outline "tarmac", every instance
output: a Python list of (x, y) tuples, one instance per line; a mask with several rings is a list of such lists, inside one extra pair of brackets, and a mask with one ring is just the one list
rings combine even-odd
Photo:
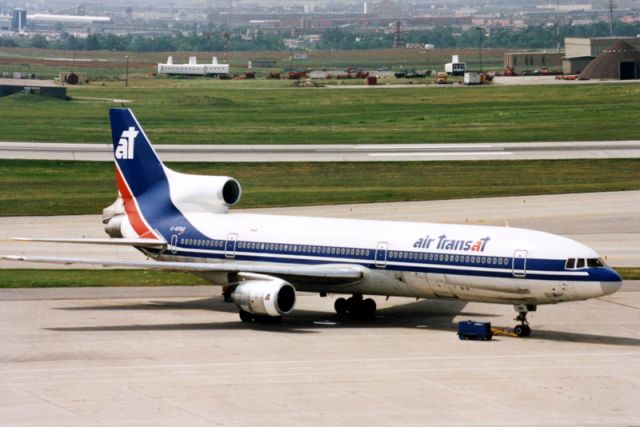
[(380, 308), (374, 321), (341, 320), (332, 312), (333, 296), (299, 295), (298, 308), (279, 325), (241, 324), (233, 304), (224, 302), (214, 287), (47, 289), (0, 290), (0, 425), (95, 426), (99, 425), (170, 426), (350, 426), (516, 426), (555, 425), (633, 426), (640, 424), (640, 283), (628, 281), (618, 293), (594, 300), (541, 307), (529, 316), (534, 333), (528, 339), (496, 335), (492, 341), (460, 341), (455, 333), (458, 320), (490, 321), (494, 327), (513, 327), (515, 311), (509, 306), (396, 298), (376, 298)]
[[(342, 161), (365, 162), (394, 161), (443, 161), (575, 159), (640, 158), (640, 140), (628, 140), (626, 141), (531, 142), (420, 144), (375, 144), (253, 145), (191, 145), (159, 144), (154, 147), (163, 161), (198, 162), (337, 162)], [(113, 162), (113, 150), (110, 143), (96, 144), (67, 143), (19, 142), (0, 141), (0, 159), (105, 161)]]

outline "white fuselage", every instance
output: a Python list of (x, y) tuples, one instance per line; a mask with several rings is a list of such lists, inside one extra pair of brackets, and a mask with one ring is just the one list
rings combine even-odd
[(245, 214), (193, 213), (185, 215), (196, 230), (183, 229), (175, 223), (174, 234), (166, 237), (171, 246), (158, 257), (163, 260), (210, 262), (240, 261), (250, 263), (327, 264), (352, 264), (368, 267), (369, 271), (362, 280), (348, 284), (293, 283), (298, 290), (315, 292), (354, 293), (432, 298), (453, 298), (470, 301), (516, 304), (541, 304), (592, 298), (616, 291), (621, 284), (592, 277), (589, 268), (570, 269), (564, 268), (568, 258), (597, 259), (598, 255), (591, 249), (575, 241), (548, 233), (516, 228), (387, 221), (356, 220)]

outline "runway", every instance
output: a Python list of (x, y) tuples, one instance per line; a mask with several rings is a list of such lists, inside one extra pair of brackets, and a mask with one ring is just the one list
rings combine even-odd
[(297, 309), (279, 325), (249, 325), (239, 322), (234, 304), (224, 303), (215, 287), (0, 290), (0, 425), (22, 426), (33, 425), (95, 426), (99, 425), (170, 426), (390, 426), (491, 426), (578, 425), (621, 426), (640, 425), (640, 283), (627, 283), (619, 293), (595, 300), (541, 307), (530, 315), (534, 335), (526, 339), (498, 336), (489, 342), (459, 341), (454, 331), (459, 319), (491, 321), (494, 326), (512, 327), (513, 307), (487, 304), (376, 298), (380, 308), (374, 321), (339, 320), (332, 312), (333, 297), (321, 298), (316, 295), (300, 295)]
[[(362, 162), (377, 161), (514, 160), (571, 159), (640, 158), (640, 140), (625, 141), (549, 142), (430, 144), (314, 145), (172, 145), (159, 144), (154, 147), (165, 162), (330, 162), (345, 161)], [(28, 142), (0, 142), (0, 159), (113, 161), (112, 147), (109, 143), (99, 144), (36, 143)]]
[[(618, 192), (506, 197), (418, 202), (409, 202), (257, 209), (232, 209), (232, 212), (246, 212), (275, 214), (392, 220), (448, 223), (493, 225), (529, 228), (567, 236), (594, 248), (611, 266), (640, 267), (640, 191)], [(101, 217), (97, 215), (36, 217), (0, 217), (0, 254), (63, 256), (124, 259), (144, 259), (140, 253), (130, 248), (16, 242), (7, 240), (12, 237), (105, 237)], [(1, 261), (0, 268), (60, 268), (65, 266), (57, 266)]]

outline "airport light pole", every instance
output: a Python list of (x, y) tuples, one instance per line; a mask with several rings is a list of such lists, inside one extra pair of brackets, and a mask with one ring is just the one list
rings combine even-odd
[(129, 58), (127, 54), (125, 57), (126, 65), (125, 82), (125, 87), (128, 87), (128, 83), (129, 67)]

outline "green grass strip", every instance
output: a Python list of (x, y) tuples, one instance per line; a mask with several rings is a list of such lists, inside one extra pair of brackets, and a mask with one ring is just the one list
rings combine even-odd
[[(360, 163), (265, 163), (221, 164), (177, 163), (170, 166), (182, 172), (210, 175), (234, 176), (243, 186), (243, 195), (238, 207), (260, 207), (433, 200), (481, 197), (633, 190), (640, 190), (640, 159), (598, 159), (588, 160), (493, 161), (457, 162), (384, 162)], [(1, 160), (0, 166), (0, 216), (96, 214), (115, 200), (117, 193), (112, 163), (91, 162)]]
[(202, 80), (188, 80), (175, 88), (170, 80), (154, 80), (154, 87), (90, 86), (70, 87), (68, 93), (72, 101), (63, 101), (41, 96), (21, 94), (0, 98), (0, 130), (3, 140), (19, 141), (81, 142), (111, 143), (108, 110), (121, 105), (110, 100), (123, 99), (132, 101), (124, 105), (133, 109), (153, 143), (189, 144), (338, 144), (539, 141), (622, 140), (637, 139), (640, 134), (640, 85), (622, 84), (513, 86), (368, 89), (299, 89), (284, 86), (280, 81), (245, 82)]
[(0, 269), (0, 288), (35, 288), (58, 287), (108, 287), (131, 286), (191, 286), (208, 284), (205, 280), (190, 274), (174, 272), (147, 270), (110, 270), (102, 269), (98, 270), (84, 269), (59, 270), (47, 269)]
[(616, 267), (615, 270), (621, 275), (624, 280), (640, 280), (640, 267)]

